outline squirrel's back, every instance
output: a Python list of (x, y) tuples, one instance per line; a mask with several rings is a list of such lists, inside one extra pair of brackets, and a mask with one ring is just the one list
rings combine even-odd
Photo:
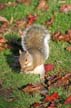
[(42, 52), (44, 56), (46, 52), (47, 53), (45, 50), (47, 50), (46, 47), (46, 45), (50, 39), (50, 35), (47, 29), (44, 27), (40, 25), (35, 24), (29, 27), (25, 30), (23, 35), (22, 38), (22, 46), (24, 50), (33, 49), (31, 48), (35, 49), (33, 48), (40, 50), (41, 52), (41, 54)]

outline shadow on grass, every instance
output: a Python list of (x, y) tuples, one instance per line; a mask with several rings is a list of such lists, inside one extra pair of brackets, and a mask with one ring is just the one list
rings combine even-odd
[(9, 42), (8, 41), (8, 45), (11, 46), (10, 53), (11, 54), (5, 54), (6, 60), (9, 66), (13, 71), (14, 72), (15, 72), (19, 73), (20, 71), (19, 59), (18, 61), (19, 57), (19, 50), (21, 49), (22, 51), (21, 45), (19, 43), (19, 39), (18, 41), (12, 40)]

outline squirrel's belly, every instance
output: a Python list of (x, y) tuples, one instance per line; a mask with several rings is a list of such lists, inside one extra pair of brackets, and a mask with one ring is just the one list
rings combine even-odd
[(39, 74), (41, 78), (43, 78), (45, 74), (44, 64), (40, 64), (42, 65), (37, 66), (34, 70), (29, 72), (29, 73), (38, 74)]

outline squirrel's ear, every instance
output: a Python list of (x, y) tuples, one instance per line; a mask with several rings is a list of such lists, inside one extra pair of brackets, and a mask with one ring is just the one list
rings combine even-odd
[(19, 54), (22, 54), (22, 52), (23, 51), (19, 50)]

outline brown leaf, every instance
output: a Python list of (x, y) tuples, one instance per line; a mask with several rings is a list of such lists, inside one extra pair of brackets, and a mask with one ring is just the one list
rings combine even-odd
[(53, 16), (52, 18), (51, 18), (47, 21), (44, 23), (48, 26), (51, 26), (53, 24), (54, 20)]
[(7, 42), (7, 41), (4, 37), (0, 36), (0, 47), (2, 43), (3, 44)]
[(70, 83), (71, 79), (70, 81), (71, 73), (69, 73), (63, 76), (61, 75), (56, 74), (58, 75), (51, 76), (46, 79), (44, 80), (46, 80), (45, 84), (46, 84), (48, 89), (50, 89), (54, 87), (66, 87), (70, 85)]
[(60, 11), (65, 13), (69, 13), (67, 12), (71, 11), (71, 4), (64, 4), (60, 7)]
[(6, 8), (6, 5), (4, 3), (0, 3), (0, 10), (2, 10)]
[(71, 52), (71, 46), (69, 46), (65, 49), (70, 52)]
[(46, 0), (40, 0), (39, 4), (37, 8), (37, 9), (46, 10), (49, 8), (46, 2)]
[(0, 16), (0, 22), (3, 22), (8, 23), (8, 20), (4, 17)]
[(25, 86), (20, 88), (20, 90), (24, 91), (22, 92), (31, 93), (40, 91), (40, 90), (44, 87), (40, 84), (35, 85), (31, 84), (29, 84)]
[(62, 34), (62, 33), (58, 31), (59, 32), (55, 32), (53, 35), (53, 40), (58, 41), (62, 41), (71, 42), (71, 31), (69, 31), (65, 34)]
[(11, 47), (12, 46), (8, 45), (7, 41), (8, 42), (5, 38), (1, 36), (0, 39), (0, 51), (2, 51), (8, 48), (9, 49), (11, 49)]
[(57, 41), (61, 41), (64, 40), (64, 36), (60, 33), (62, 32), (57, 31), (59, 32), (55, 32), (53, 35), (53, 40)]

